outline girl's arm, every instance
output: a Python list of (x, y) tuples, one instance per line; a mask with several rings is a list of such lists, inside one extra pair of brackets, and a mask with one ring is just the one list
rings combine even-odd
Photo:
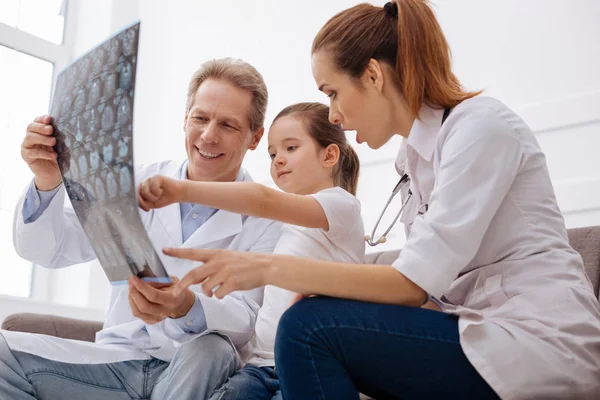
[(140, 206), (145, 210), (162, 207), (174, 203), (194, 203), (241, 214), (274, 220), (299, 226), (329, 230), (329, 225), (325, 212), (317, 200), (311, 196), (291, 194), (275, 190), (254, 182), (201, 182), (186, 180), (181, 181), (162, 176), (155, 176), (143, 182), (138, 189)]
[(205, 182), (183, 181), (183, 202), (196, 203), (241, 214), (274, 220), (299, 226), (329, 230), (329, 225), (324, 211), (317, 200), (310, 196), (294, 194), (278, 191), (254, 182)]

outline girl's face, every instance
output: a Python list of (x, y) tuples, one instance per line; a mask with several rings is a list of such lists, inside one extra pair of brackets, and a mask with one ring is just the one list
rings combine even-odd
[(312, 73), (318, 88), (330, 98), (330, 110), (329, 119), (331, 123), (341, 124), (346, 131), (356, 131), (356, 142), (361, 143), (366, 142), (370, 148), (377, 149), (386, 143), (393, 135), (392, 119), (394, 115), (393, 107), (383, 93), (378, 69), (374, 70), (367, 68), (360, 80), (354, 79), (349, 75), (336, 68), (331, 57), (326, 51), (321, 50), (312, 55)]
[(313, 194), (325, 188), (333, 186), (332, 169), (328, 160), (328, 150), (321, 148), (308, 132), (304, 123), (292, 116), (285, 116), (276, 120), (271, 126), (268, 137), (268, 149), (271, 160), (271, 176), (278, 187), (285, 192), (299, 194)]

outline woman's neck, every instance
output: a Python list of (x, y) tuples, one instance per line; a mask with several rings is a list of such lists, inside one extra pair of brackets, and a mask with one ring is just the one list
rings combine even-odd
[(391, 108), (390, 112), (392, 116), (391, 121), (392, 126), (391, 127), (394, 134), (400, 135), (406, 138), (408, 138), (411, 129), (416, 118), (416, 116), (412, 114), (404, 97), (396, 89), (391, 96), (391, 100), (390, 104)]

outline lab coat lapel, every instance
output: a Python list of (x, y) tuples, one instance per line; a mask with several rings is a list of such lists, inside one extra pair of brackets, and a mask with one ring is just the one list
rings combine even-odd
[(166, 247), (180, 247), (182, 244), (182, 231), (180, 207), (179, 203), (175, 203), (165, 207), (156, 210), (155, 208), (150, 225), (157, 236), (160, 236), (161, 240), (156, 243), (164, 243)]
[(221, 240), (237, 234), (241, 232), (243, 227), (243, 223), (241, 215), (223, 210), (219, 210), (193, 233), (183, 245), (186, 248), (210, 248), (212, 243), (217, 243)]
[[(182, 230), (180, 205), (179, 203), (175, 203), (159, 209), (154, 209), (152, 215), (150, 215), (151, 220), (150, 225), (155, 234), (159, 235), (163, 240), (157, 243), (164, 243), (166, 247), (180, 247), (182, 244)], [(169, 168), (160, 172), (162, 174), (171, 178), (179, 180), (181, 176), (181, 172), (182, 164), (174, 164), (175, 168)]]
[[(223, 240), (231, 237), (242, 231), (242, 216), (222, 210), (218, 211), (191, 235), (186, 242), (182, 244), (181, 224), (179, 207), (169, 209), (163, 209), (159, 216), (160, 220), (168, 224), (165, 227), (168, 232), (170, 243), (164, 247), (205, 248), (223, 248)], [(166, 256), (158, 247), (156, 250), (160, 259), (167, 270), (169, 275), (181, 278), (191, 270), (202, 264), (197, 261), (193, 261)], [(166, 231), (163, 235), (167, 235)]]
[[(238, 214), (229, 212), (224, 210), (219, 210), (193, 233), (183, 245), (183, 247), (190, 248), (200, 248), (222, 247), (218, 245), (221, 240), (228, 238), (241, 232), (243, 228), (243, 216)], [(248, 173), (242, 168), (239, 173), (238, 181), (253, 181)]]

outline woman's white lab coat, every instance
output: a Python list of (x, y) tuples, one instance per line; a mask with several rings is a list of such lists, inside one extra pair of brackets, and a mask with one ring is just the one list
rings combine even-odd
[(544, 156), (532, 132), (524, 122), (504, 105), (490, 98), (478, 97), (463, 102), (454, 109), (440, 128), (443, 111), (424, 107), (396, 161), (397, 171), (411, 176), (410, 190), (414, 193), (402, 218), (411, 233), (394, 266), (431, 295), (443, 299), (448, 313), (458, 315), (461, 344), (467, 357), (481, 375), (503, 399), (600, 399), (600, 308), (589, 280), (585, 274), (581, 257), (569, 245), (563, 218), (557, 205)]
[[(111, 287), (110, 305), (103, 330), (96, 335), (96, 344), (47, 336), (1, 331), (12, 349), (40, 355), (47, 358), (74, 363), (104, 363), (147, 358), (152, 356), (166, 360), (171, 359), (179, 344), (198, 335), (181, 332), (170, 319), (154, 325), (148, 325), (133, 316), (128, 301), (128, 286), (124, 285)], [(170, 275), (182, 277), (185, 273), (198, 264), (164, 256), (160, 249), (168, 247), (219, 248), (242, 251), (272, 252), (280, 234), (280, 225), (269, 220), (243, 216), (225, 211), (218, 211), (182, 244), (182, 232), (179, 203), (145, 213), (140, 210), (143, 223), (157, 251)], [(59, 268), (92, 260), (96, 257), (80, 224), (62, 187), (53, 199), (48, 208), (35, 222), (25, 224), (22, 217), (23, 196), (16, 210), (14, 222), (14, 244), (19, 255), (39, 265), (51, 268)], [(253, 335), (255, 319), (262, 300), (262, 289), (237, 293), (220, 300), (202, 295), (199, 287), (194, 287), (204, 310), (208, 332), (217, 331), (229, 337), (236, 347), (243, 348)], [(182, 163), (168, 161), (137, 169), (136, 183), (158, 173), (179, 180)], [(245, 180), (252, 180), (246, 171), (242, 171)], [(242, 354), (249, 353), (249, 348), (244, 348)]]

